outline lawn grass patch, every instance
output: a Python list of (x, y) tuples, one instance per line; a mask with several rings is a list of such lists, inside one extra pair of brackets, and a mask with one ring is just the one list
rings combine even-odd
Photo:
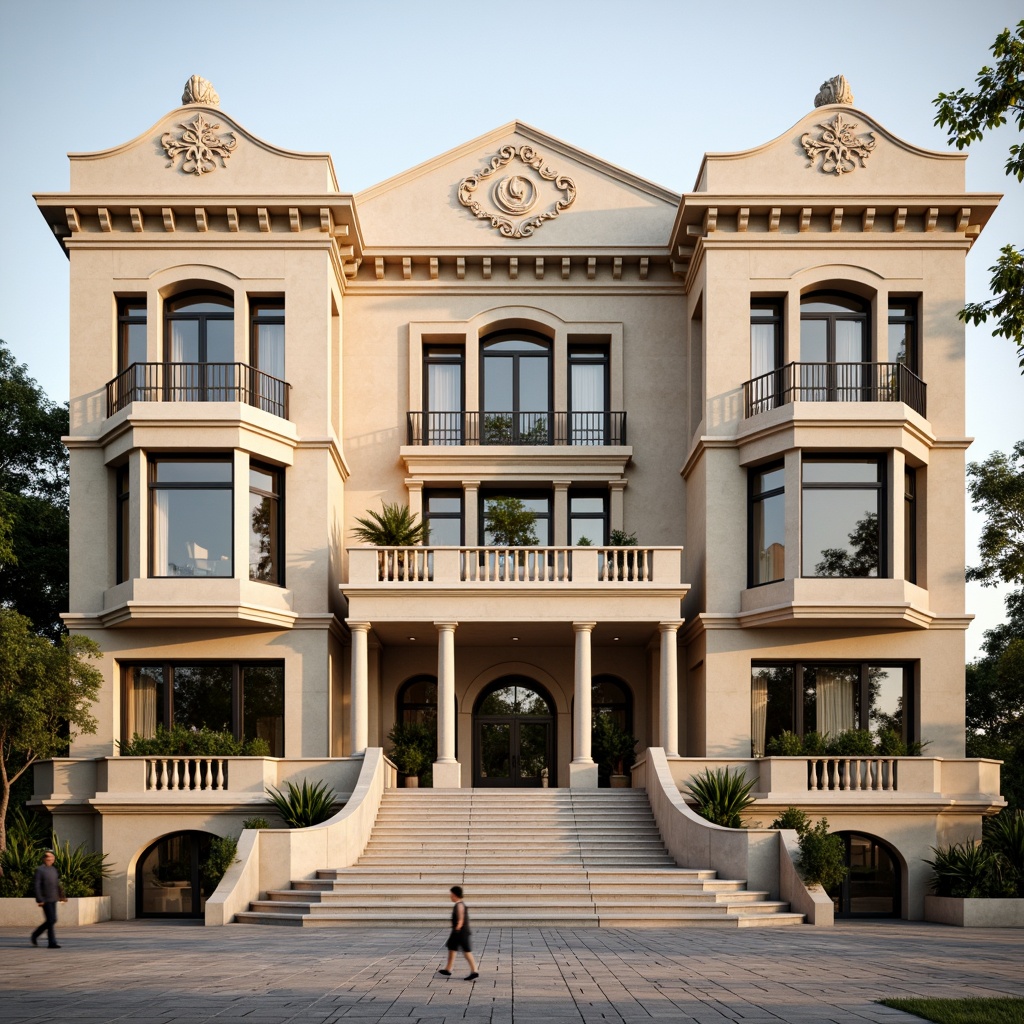
[(910, 1013), (937, 1024), (1024, 1024), (1024, 998), (974, 998), (952, 999), (916, 998), (892, 998), (879, 1000), (882, 1005)]

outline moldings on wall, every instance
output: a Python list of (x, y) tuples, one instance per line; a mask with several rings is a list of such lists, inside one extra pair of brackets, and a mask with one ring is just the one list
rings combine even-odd
[[(576, 197), (576, 186), (572, 179), (553, 170), (547, 165), (545, 157), (529, 145), (515, 146), (505, 145), (493, 156), (486, 167), (461, 181), (458, 190), (459, 201), (479, 219), (488, 220), (505, 238), (526, 238), (547, 221), (555, 218), (572, 204)], [(555, 201), (542, 212), (530, 217), (546, 191)], [(523, 165), (521, 173), (512, 173), (497, 177), (498, 172), (517, 160)], [(491, 183), (489, 208), (484, 205), (488, 198), (483, 192), (478, 196), (478, 189)]]
[(176, 136), (170, 132), (165, 132), (160, 141), (169, 158), (166, 167), (173, 167), (178, 156), (182, 156), (181, 172), (199, 175), (215, 170), (218, 166), (216, 157), (221, 157), (221, 166), (226, 166), (226, 161), (238, 144), (232, 132), (221, 135), (214, 134), (221, 124), (208, 123), (200, 112), (191, 121), (179, 123), (183, 131)]
[(808, 167), (812, 167), (819, 155), (823, 158), (819, 169), (825, 173), (844, 174), (856, 169), (858, 159), (862, 167), (877, 144), (874, 134), (870, 132), (865, 135), (856, 135), (857, 123), (844, 121), (842, 114), (837, 114), (832, 120), (818, 125), (822, 132), (816, 138), (810, 133), (805, 133), (800, 140), (808, 158)]

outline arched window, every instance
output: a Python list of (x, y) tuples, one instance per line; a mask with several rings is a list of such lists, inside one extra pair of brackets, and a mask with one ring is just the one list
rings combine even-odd
[(208, 833), (196, 831), (185, 831), (163, 837), (148, 847), (138, 861), (136, 871), (136, 917), (202, 918), (206, 902), (219, 881), (211, 876), (209, 863), (212, 841), (215, 837)]
[(235, 385), (233, 301), (230, 296), (212, 292), (188, 292), (168, 302), (165, 309), (165, 375), (164, 384), (168, 400), (203, 401), (231, 401), (237, 398)]
[(483, 415), (481, 442), (485, 444), (532, 444), (547, 445), (552, 443), (552, 413), (551, 343), (541, 335), (527, 331), (499, 332), (486, 338), (481, 345)]
[(869, 361), (868, 307), (865, 301), (855, 296), (829, 292), (812, 292), (801, 298), (800, 360), (801, 364), (801, 398), (811, 401), (858, 401), (865, 397), (863, 390), (870, 377), (864, 364)]
[(595, 718), (602, 714), (611, 716), (620, 728), (629, 733), (633, 732), (633, 709), (632, 694), (627, 684), (617, 677), (610, 675), (599, 675), (592, 678), (592, 713)]
[(402, 725), (415, 724), (422, 724), (436, 730), (437, 714), (437, 681), (434, 676), (422, 675), (411, 678), (400, 687), (397, 696), (396, 721)]
[(839, 832), (845, 846), (845, 862), (848, 872), (843, 882), (828, 894), (833, 900), (836, 917), (901, 917), (901, 864), (894, 850), (876, 837), (856, 832)]

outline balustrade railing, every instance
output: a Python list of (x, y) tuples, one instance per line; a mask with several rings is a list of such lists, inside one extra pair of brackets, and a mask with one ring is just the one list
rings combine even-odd
[(746, 418), (797, 401), (820, 402), (904, 402), (921, 415), (926, 416), (926, 384), (904, 364), (860, 362), (844, 363), (821, 363), (791, 362), (744, 383), (744, 405)]
[(832, 756), (828, 757), (812, 757), (807, 760), (807, 785), (809, 791), (896, 791), (898, 780), (897, 759), (893, 757), (870, 756), (864, 757), (849, 757)]
[(145, 763), (146, 791), (224, 791), (228, 789), (228, 759), (224, 757), (147, 757)]
[(158, 363), (134, 363), (106, 384), (107, 416), (113, 414), (135, 401), (175, 402), (188, 401), (211, 402), (241, 402), (287, 419), (289, 384), (246, 363), (195, 363), (162, 362)]
[(408, 412), (407, 444), (412, 445), (449, 446), (455, 445), (490, 446), (529, 445), (534, 446), (620, 446), (626, 444), (626, 413), (605, 411), (549, 411), (451, 411), (447, 412), (413, 411)]

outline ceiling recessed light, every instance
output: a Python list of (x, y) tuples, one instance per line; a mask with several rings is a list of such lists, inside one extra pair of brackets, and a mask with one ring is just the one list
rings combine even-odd
[(514, 636), (511, 639), (514, 641), (518, 641), (520, 637)]
[(620, 638), (618, 636), (614, 636), (616, 637), (613, 637), (613, 641), (619, 641)]
[(407, 638), (411, 641), (415, 641), (417, 637), (411, 636)]

